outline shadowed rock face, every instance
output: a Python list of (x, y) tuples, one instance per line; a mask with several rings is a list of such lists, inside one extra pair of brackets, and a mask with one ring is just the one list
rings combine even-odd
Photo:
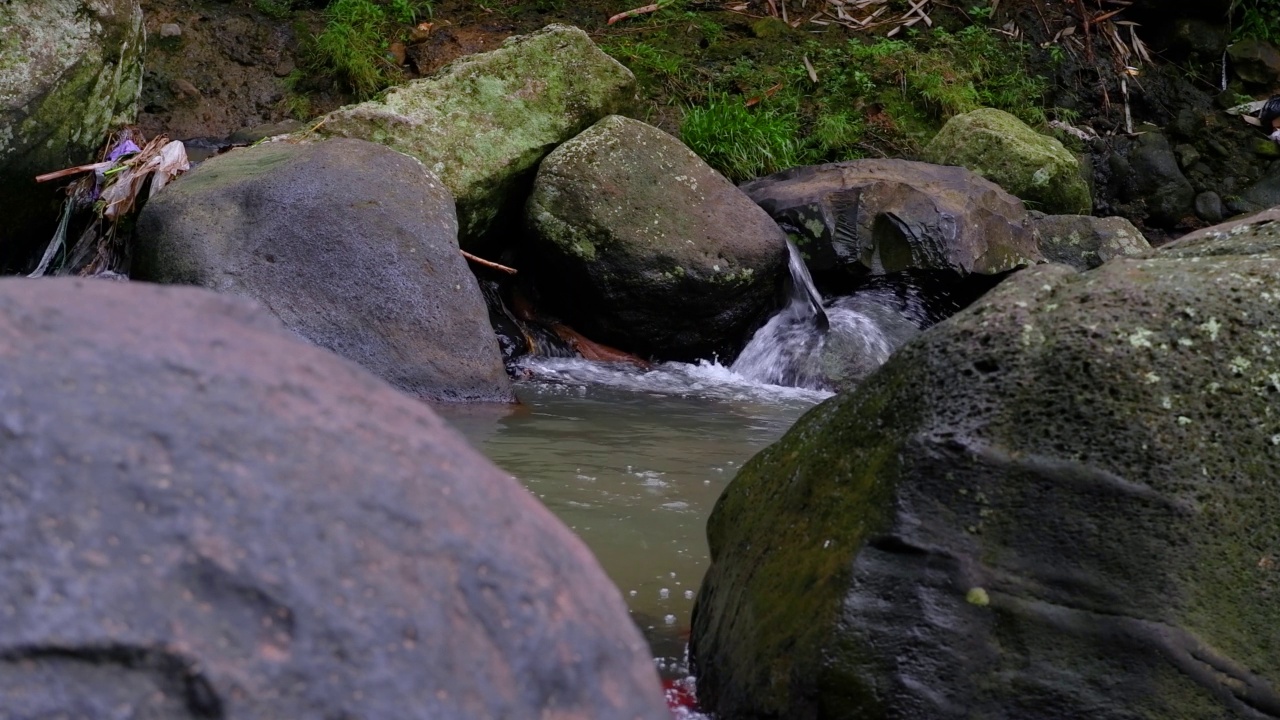
[(652, 660), (619, 595), (585, 547), (518, 483), (485, 460), (426, 407), (352, 364), (297, 339), (266, 312), (246, 300), (195, 289), (76, 280), (37, 281), (0, 279), (0, 691), (6, 717), (279, 718), (667, 718)]
[(258, 299), (299, 335), (354, 361), (407, 392), (432, 400), (508, 402), (515, 400), (478, 285), (458, 249), (453, 199), (438, 179), (414, 159), (379, 145), (355, 140), (338, 139), (316, 143), (270, 143), (213, 157), (169, 186), (148, 203), (139, 219), (133, 277), (149, 281), (195, 285)]
[(735, 353), (749, 325), (773, 308), (786, 263), (785, 237), (774, 222), (744, 194), (671, 135), (642, 122), (611, 115), (555, 150), (541, 163), (525, 216), (536, 237), (529, 254), (557, 281), (540, 287), (566, 319), (589, 336), (634, 352), (681, 360)]
[(141, 84), (144, 36), (142, 11), (138, 0), (36, 0), (0, 3), (0, 197), (5, 198), (5, 211), (0, 218), (0, 272), (12, 265), (16, 270), (39, 246), (48, 242), (56, 221), (58, 196), (53, 187), (34, 184), (34, 176), (91, 161), (110, 128), (133, 122)]
[(712, 562), (696, 603), (692, 639), (701, 699), (724, 718), (1096, 718), (1259, 719), (1280, 717), (1280, 506), (1280, 226), (1273, 213), (1195, 234), (1142, 258), (1117, 258), (1088, 273), (1050, 264), (1018, 272), (974, 306), (913, 339), (853, 393), (833, 398), (805, 416), (784, 438), (752, 459), (726, 489), (707, 524)]
[(963, 273), (998, 274), (1042, 259), (1027, 223), (1027, 211), (1018, 199), (966, 169), (901, 160), (857, 160), (788, 170), (744, 184), (741, 188), (795, 238), (811, 269), (819, 274), (839, 269), (850, 275), (884, 274), (905, 270), (948, 270)]

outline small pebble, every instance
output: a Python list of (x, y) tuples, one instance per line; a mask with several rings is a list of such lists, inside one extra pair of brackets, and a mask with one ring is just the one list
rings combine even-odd
[(171, 38), (180, 37), (182, 33), (181, 27), (176, 23), (165, 23), (160, 26), (160, 34), (161, 38)]

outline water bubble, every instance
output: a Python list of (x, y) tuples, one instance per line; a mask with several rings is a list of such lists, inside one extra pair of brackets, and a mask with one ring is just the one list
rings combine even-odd
[(668, 614), (664, 616), (664, 622), (668, 625), (672, 625), (676, 623), (676, 616), (673, 614)]
[(659, 597), (664, 600), (669, 598), (670, 592), (668, 588), (661, 588), (659, 591)]
[(690, 600), (694, 599), (694, 592), (691, 590), (684, 590), (684, 597), (686, 600)]

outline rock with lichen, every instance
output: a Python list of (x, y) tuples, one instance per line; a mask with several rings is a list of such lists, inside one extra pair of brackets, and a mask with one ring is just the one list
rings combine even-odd
[(1037, 237), (1037, 245), (1047, 261), (1069, 265), (1080, 271), (1094, 268), (1116, 257), (1141, 255), (1152, 249), (1143, 234), (1127, 219), (1120, 217), (1101, 218), (1087, 215), (1048, 215), (1032, 212), (1031, 225)]
[(720, 717), (1128, 719), (1143, 717), (1198, 719), (1272, 717), (1280, 706), (1280, 495), (1274, 486), (1280, 467), (1280, 230), (1274, 212), (1205, 230), (1142, 257), (1121, 257), (1082, 274), (1059, 264), (1021, 270), (975, 305), (915, 338), (853, 393), (834, 397), (804, 417), (781, 440), (752, 459), (726, 489), (707, 524), (712, 561), (695, 607), (691, 643), (702, 702)]
[(625, 111), (634, 99), (635, 79), (630, 71), (598, 49), (582, 29), (552, 24), (535, 33), (508, 39), (500, 49), (461, 58), (428, 77), (392, 89), (383, 98), (338, 109), (322, 119), (315, 131), (325, 135), (351, 137), (381, 143), (419, 159), (442, 180), (457, 199), (460, 239), (464, 248), (472, 248), (502, 213), (521, 201), (538, 162), (555, 147), (608, 114)]
[(922, 159), (931, 163), (962, 166), (996, 183), (1009, 192), (1032, 204), (1035, 209), (1054, 214), (1090, 214), (1092, 206), (1090, 190), (1081, 172), (1078, 159), (1056, 139), (1036, 132), (1013, 115), (993, 108), (983, 108), (952, 117), (923, 150)]
[(35, 175), (93, 161), (110, 128), (133, 122), (141, 86), (144, 43), (143, 16), (138, 0), (41, 0), (37, 2), (0, 2), (0, 195), (6, 199), (4, 214), (0, 218), (0, 268), (23, 265), (37, 241), (46, 241), (56, 218), (56, 195), (52, 187), (35, 185)]
[(534, 236), (531, 252), (550, 281), (539, 287), (558, 313), (587, 335), (632, 351), (677, 360), (735, 351), (750, 325), (773, 307), (786, 262), (785, 235), (751, 199), (672, 136), (642, 122), (611, 115), (555, 150), (541, 163), (525, 216)]

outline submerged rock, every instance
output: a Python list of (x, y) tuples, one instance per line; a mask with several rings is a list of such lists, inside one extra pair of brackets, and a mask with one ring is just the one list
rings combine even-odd
[(633, 101), (636, 80), (629, 70), (597, 48), (582, 29), (552, 24), (533, 34), (508, 39), (499, 50), (465, 57), (441, 69), (434, 76), (390, 89), (384, 98), (341, 108), (327, 115), (317, 129), (320, 133), (376, 141), (418, 158), (443, 181), (456, 198), (462, 247), (472, 247), (511, 202), (522, 202), (535, 167), (548, 152), (606, 115), (624, 111)]
[(1020, 271), (975, 305), (910, 341), (853, 393), (833, 398), (805, 416), (784, 438), (752, 459), (726, 489), (707, 524), (712, 560), (694, 611), (692, 648), (705, 708), (731, 718), (994, 718), (1127, 720), (1138, 717), (1198, 719), (1275, 717), (1280, 707), (1280, 529), (1280, 497), (1275, 488), (1280, 453), (1280, 226), (1275, 213), (1196, 234), (1143, 258), (1120, 258), (1080, 275), (1058, 264)]
[(743, 184), (742, 189), (793, 237), (815, 273), (835, 271), (854, 276), (879, 275), (906, 270), (947, 270), (961, 273), (998, 274), (1041, 260), (1023, 203), (997, 186), (965, 169), (901, 160), (859, 160), (796, 168)]
[(337, 139), (314, 143), (270, 143), (214, 157), (174, 182), (147, 204), (138, 221), (133, 276), (139, 280), (196, 285), (255, 298), (268, 307), (295, 333), (358, 363), (410, 394), (433, 400), (511, 402), (514, 397), (478, 285), (458, 249), (453, 199), (439, 180), (414, 159), (379, 145), (357, 140)]
[(532, 251), (547, 280), (539, 286), (569, 323), (591, 337), (632, 351), (672, 359), (693, 359), (736, 350), (750, 324), (772, 308), (786, 262), (785, 237), (774, 222), (742, 192), (672, 136), (636, 120), (611, 115), (557, 149), (542, 162), (527, 209), (528, 222), (536, 237)]
[(669, 719), (650, 655), (617, 590), (582, 543), (515, 480), (483, 458), (424, 404), (402, 394), (353, 364), (297, 339), (253, 302), (196, 289), (69, 279), (35, 281), (0, 279), (0, 513), (0, 689), (5, 717), (168, 718), (538, 718)]
[(1140, 231), (1129, 221), (1120, 217), (1101, 218), (1084, 215), (1044, 215), (1040, 213), (1032, 213), (1032, 223), (1038, 238), (1038, 245), (1046, 260), (1067, 265), (1082, 271), (1096, 267), (1116, 257), (1142, 255), (1152, 248)]
[(47, 243), (56, 222), (56, 188), (34, 184), (35, 175), (93, 161), (110, 128), (133, 122), (141, 86), (144, 43), (143, 14), (138, 0), (35, 0), (0, 3), (0, 196), (7, 202), (0, 223), (0, 270), (21, 265), (36, 246)]
[(1090, 190), (1081, 172), (1078, 159), (1056, 139), (1036, 132), (1013, 115), (993, 108), (984, 108), (952, 117), (924, 149), (922, 159), (932, 163), (965, 167), (986, 178), (1046, 213), (1089, 214), (1093, 208)]

